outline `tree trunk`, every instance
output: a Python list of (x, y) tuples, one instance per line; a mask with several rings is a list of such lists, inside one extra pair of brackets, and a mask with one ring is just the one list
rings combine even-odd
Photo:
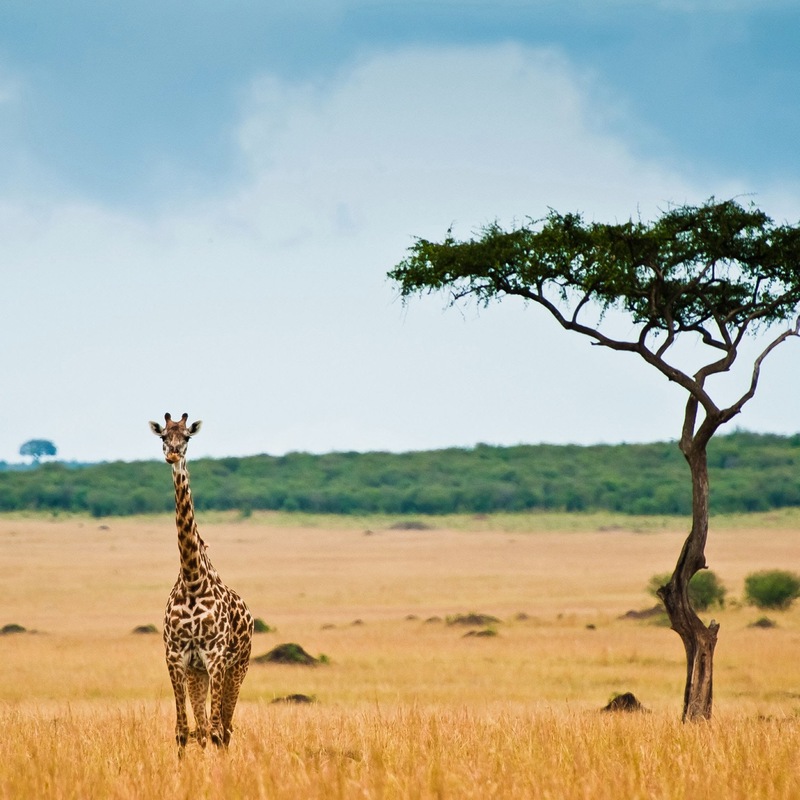
[(706, 450), (705, 443), (699, 444), (695, 440), (690, 447), (682, 447), (691, 471), (693, 494), (692, 528), (685, 542), (673, 573), (668, 584), (660, 589), (658, 593), (665, 605), (672, 627), (682, 639), (686, 653), (687, 663), (687, 674), (684, 694), (683, 721), (708, 720), (712, 714), (713, 688), (713, 657), (719, 625), (713, 619), (708, 627), (701, 621), (690, 604), (688, 593), (689, 581), (696, 572), (706, 567), (704, 550), (708, 531), (709, 501), (709, 487)]

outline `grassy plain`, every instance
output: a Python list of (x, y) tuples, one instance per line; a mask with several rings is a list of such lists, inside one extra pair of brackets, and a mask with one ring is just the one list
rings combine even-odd
[[(173, 520), (167, 517), (104, 520), (15, 516), (0, 518), (0, 627), (13, 622), (37, 632), (0, 636), (0, 798), (501, 798), (800, 798), (796, 758), (800, 724), (800, 611), (768, 612), (778, 626), (767, 630), (748, 627), (764, 613), (739, 604), (745, 575), (759, 568), (800, 568), (800, 513), (714, 519), (707, 553), (710, 566), (727, 586), (731, 602), (713, 614), (721, 624), (715, 671), (715, 718), (708, 724), (682, 726), (679, 721), (685, 665), (679, 638), (664, 626), (618, 619), (624, 612), (653, 605), (644, 588), (652, 574), (670, 570), (685, 535), (686, 520), (595, 515), (520, 515), (428, 519), (429, 530), (391, 530), (391, 519), (210, 515), (200, 523), (213, 560), (223, 577), (276, 632), (255, 636), (254, 656), (290, 640), (331, 662), (316, 668), (253, 665), (243, 687), (231, 751), (224, 755), (191, 747), (181, 765), (175, 756), (173, 704), (159, 636), (132, 635), (135, 625), (160, 624), (163, 606), (178, 567)], [(446, 616), (473, 612), (500, 617), (493, 637), (463, 637), (468, 628), (445, 624)], [(633, 691), (651, 713), (612, 716), (598, 711), (616, 692)], [(270, 701), (292, 693), (312, 694), (318, 702), (300, 707)]]

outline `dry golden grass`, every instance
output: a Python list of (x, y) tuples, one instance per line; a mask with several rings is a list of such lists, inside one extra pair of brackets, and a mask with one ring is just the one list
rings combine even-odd
[[(177, 762), (173, 738), (174, 714), (160, 636), (131, 636), (133, 626), (160, 622), (163, 606), (177, 570), (177, 550), (172, 519), (98, 520), (9, 517), (0, 519), (1, 625), (14, 622), (38, 633), (0, 637), (0, 798), (173, 797), (243, 798), (580, 797), (603, 798), (788, 798), (800, 796), (795, 748), (800, 728), (800, 611), (770, 613), (779, 627), (766, 631), (747, 627), (763, 613), (734, 602), (714, 614), (722, 624), (716, 660), (715, 719), (709, 724), (682, 726), (679, 720), (685, 666), (679, 638), (665, 627), (617, 619), (623, 612), (654, 604), (643, 588), (652, 574), (670, 570), (684, 537), (685, 521), (594, 516), (508, 516), (440, 519), (432, 531), (389, 531), (390, 519), (346, 520), (255, 515), (245, 520), (219, 515), (200, 522), (214, 562), (223, 576), (277, 632), (255, 637), (255, 656), (286, 640), (330, 658), (331, 664), (314, 668), (253, 665), (243, 688), (231, 751), (224, 755), (191, 747), (183, 764)], [(708, 548), (709, 563), (736, 599), (748, 572), (764, 567), (796, 568), (798, 515), (788, 514), (715, 520)], [(495, 638), (462, 638), (466, 629), (426, 619), (475, 611), (501, 617)], [(598, 711), (615, 692), (632, 691), (652, 713), (619, 716)], [(293, 693), (313, 694), (319, 702), (304, 706), (272, 705), (271, 699)]]
[(716, 799), (797, 797), (796, 754), (797, 721), (726, 719), (707, 725), (682, 726), (675, 719), (656, 714), (625, 717), (505, 704), (501, 707), (397, 706), (390, 708), (284, 708), (247, 704), (241, 709), (237, 743), (228, 754), (190, 750), (181, 764), (163, 733), (172, 722), (164, 707), (151, 704), (119, 708), (3, 709), (2, 778), (0, 798), (121, 798), (432, 798), (693, 798)]

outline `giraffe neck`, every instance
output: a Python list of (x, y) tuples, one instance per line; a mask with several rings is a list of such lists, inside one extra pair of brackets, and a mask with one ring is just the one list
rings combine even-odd
[(181, 575), (183, 582), (189, 591), (200, 589), (205, 575), (210, 571), (204, 543), (197, 529), (188, 472), (185, 459), (181, 459), (172, 466), (175, 495), (176, 519)]

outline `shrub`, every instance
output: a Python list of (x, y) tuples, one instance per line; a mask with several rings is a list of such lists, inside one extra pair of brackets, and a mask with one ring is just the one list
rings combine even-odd
[(451, 615), (446, 618), (446, 624), (450, 626), (455, 625), (493, 625), (502, 622), (497, 617), (487, 614), (472, 613)]
[(317, 702), (314, 696), (310, 696), (308, 695), (295, 693), (290, 695), (277, 697), (272, 700), (270, 704), (279, 704), (283, 703), (288, 704), (312, 704)]
[(18, 624), (14, 623), (9, 623), (0, 628), (0, 635), (7, 635), (26, 632), (26, 628)]
[(133, 634), (145, 634), (143, 635), (152, 634), (157, 634), (158, 630), (156, 626), (152, 624), (145, 624), (136, 626), (132, 631)]
[[(705, 611), (714, 605), (723, 606), (725, 596), (727, 591), (714, 572), (707, 570), (701, 570), (692, 577), (689, 584), (689, 599), (694, 609), (698, 611)], [(665, 573), (653, 575), (648, 584), (648, 592), (658, 598), (657, 590), (668, 582), (671, 576)]]
[(745, 580), (745, 598), (747, 602), (760, 608), (779, 609), (787, 609), (796, 597), (800, 596), (800, 576), (792, 572), (774, 569), (761, 571), (748, 575)]
[(392, 524), (389, 529), (392, 530), (400, 530), (419, 531), (430, 530), (432, 526), (424, 522), (416, 520), (405, 520), (403, 521), (399, 521)]
[(757, 620), (749, 624), (748, 628), (770, 629), (776, 627), (777, 623), (773, 620), (767, 617), (762, 617)]
[[(285, 643), (277, 646), (267, 653), (252, 659), (257, 663), (296, 664), (310, 666), (314, 666), (320, 662), (320, 659), (316, 659), (308, 653), (298, 643)], [(323, 663), (328, 663), (328, 659)]]
[(702, 570), (693, 576), (689, 584), (689, 595), (691, 603), (696, 610), (704, 611), (715, 605), (724, 606), (726, 590), (714, 572), (707, 570)]
[(645, 712), (646, 710), (633, 693), (628, 692), (620, 694), (615, 694), (610, 701), (602, 710), (604, 712)]

